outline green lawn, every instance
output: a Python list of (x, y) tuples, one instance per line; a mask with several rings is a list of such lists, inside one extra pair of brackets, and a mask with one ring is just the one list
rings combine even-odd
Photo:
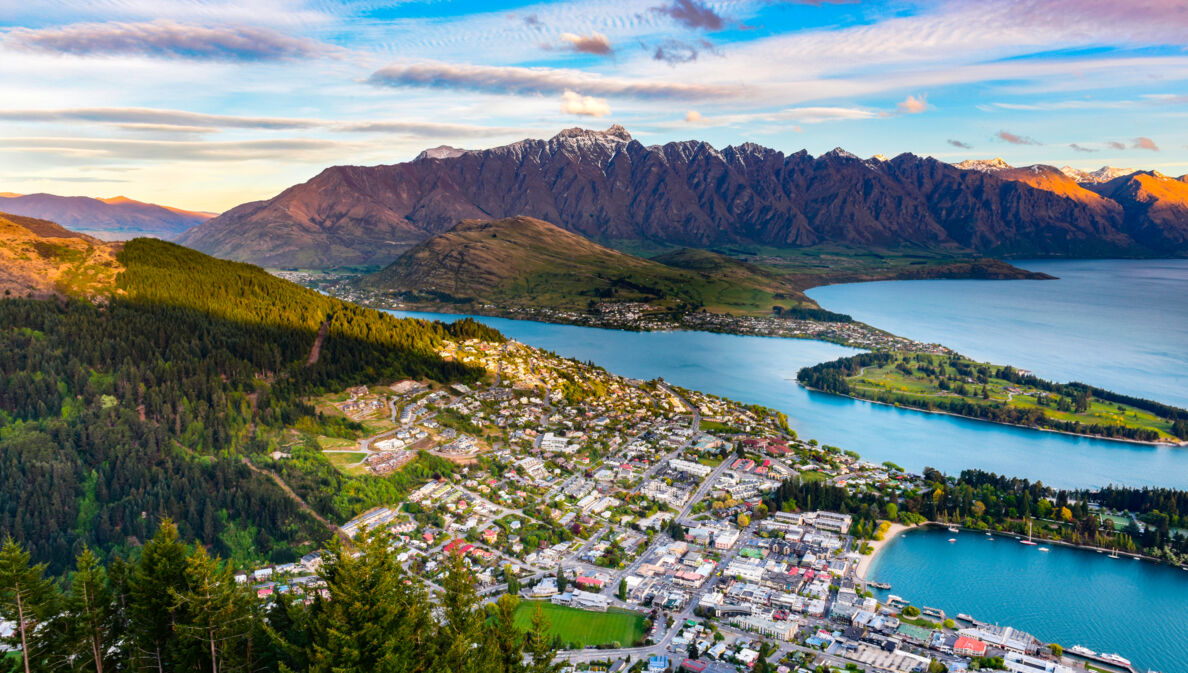
[(812, 470), (800, 472), (800, 478), (803, 483), (811, 483), (825, 480), (827, 475), (823, 472)]
[(527, 630), (538, 604), (551, 624), (551, 633), (567, 644), (574, 643), (582, 647), (618, 642), (624, 647), (629, 647), (643, 641), (645, 616), (635, 612), (613, 607), (604, 613), (582, 610), (540, 601), (524, 601), (516, 608), (515, 621), (517, 627)]

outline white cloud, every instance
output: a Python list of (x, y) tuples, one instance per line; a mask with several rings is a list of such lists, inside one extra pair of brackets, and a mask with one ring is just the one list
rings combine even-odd
[(920, 96), (910, 95), (903, 101), (897, 104), (898, 111), (903, 114), (918, 114), (926, 111), (929, 107), (925, 96)]
[(560, 111), (563, 113), (583, 116), (602, 117), (610, 114), (611, 110), (606, 100), (589, 96), (584, 96), (572, 91), (565, 91), (562, 96)]
[(685, 121), (689, 123), (699, 123), (705, 120), (703, 116), (700, 112), (694, 110), (690, 110), (686, 112)]
[(561, 38), (564, 42), (568, 43), (568, 47), (575, 52), (602, 55), (610, 55), (613, 51), (611, 44), (606, 35), (596, 32), (594, 32), (589, 35), (581, 35), (570, 33), (562, 33)]

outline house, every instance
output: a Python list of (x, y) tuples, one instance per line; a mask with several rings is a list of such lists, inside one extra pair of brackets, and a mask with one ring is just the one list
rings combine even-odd
[(1004, 657), (1004, 665), (1009, 673), (1074, 673), (1072, 668), (1052, 661), (1022, 654), (1018, 652), (1007, 652)]
[(661, 655), (652, 655), (648, 661), (648, 665), (646, 670), (650, 673), (660, 673), (668, 670), (669, 664), (669, 660), (667, 656)]
[(954, 644), (953, 647), (954, 654), (959, 656), (974, 657), (984, 657), (986, 654), (986, 644), (979, 640), (966, 636), (960, 636)]

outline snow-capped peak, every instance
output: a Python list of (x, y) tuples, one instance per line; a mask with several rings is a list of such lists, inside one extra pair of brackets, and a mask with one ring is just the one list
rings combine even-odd
[(423, 151), (417, 156), (417, 160), (426, 159), (445, 159), (457, 157), (465, 154), (468, 150), (445, 145), (441, 145), (434, 148), (430, 148)]
[(957, 168), (964, 170), (972, 170), (987, 173), (991, 173), (1010, 169), (1013, 167), (999, 157), (991, 159), (969, 159), (953, 165)]
[(1137, 169), (1104, 166), (1094, 171), (1086, 171), (1073, 168), (1068, 165), (1060, 169), (1067, 176), (1080, 183), (1100, 183), (1107, 182), (1121, 176), (1129, 175), (1134, 173)]
[(884, 162), (889, 161), (888, 157), (880, 153), (881, 154), (876, 154), (871, 157), (871, 160), (874, 161)]
[(835, 147), (832, 151), (827, 152), (825, 156), (829, 156), (850, 159), (858, 159), (859, 157), (839, 147)]

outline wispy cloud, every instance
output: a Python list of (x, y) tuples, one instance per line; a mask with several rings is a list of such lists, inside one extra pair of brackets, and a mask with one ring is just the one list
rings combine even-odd
[(963, 149), (971, 149), (974, 147), (972, 145), (962, 141), (954, 139), (949, 139), (945, 142), (951, 146)]
[(162, 19), (151, 22), (131, 23), (118, 22), (73, 24), (60, 27), (35, 29), (15, 28), (4, 34), (3, 45), (25, 51), (86, 56), (143, 56), (160, 58), (226, 61), (274, 61), (321, 57), (338, 51), (330, 46), (309, 39), (290, 36), (265, 28), (250, 26), (206, 26)]
[(290, 130), (322, 129), (355, 133), (394, 133), (425, 136), (481, 137), (523, 132), (520, 128), (409, 120), (379, 120), (345, 121), (293, 118), (253, 117), (197, 113), (178, 110), (139, 108), (67, 108), (69, 109), (0, 110), (0, 121), (41, 122), (90, 122), (114, 125), (125, 130), (185, 133), (211, 133), (221, 129)]
[(1138, 137), (1133, 140), (1132, 148), (1153, 151), (1159, 151), (1159, 147), (1152, 139), (1145, 137)]
[(717, 31), (722, 29), (724, 25), (724, 19), (711, 8), (695, 0), (675, 0), (669, 4), (653, 7), (654, 11), (668, 16), (689, 28)]
[(903, 114), (919, 114), (929, 109), (926, 96), (909, 95), (905, 100), (897, 104), (897, 110)]
[(560, 109), (562, 113), (581, 116), (602, 117), (611, 113), (609, 105), (605, 99), (582, 95), (572, 91), (563, 92)]
[(700, 52), (699, 47), (705, 48), (713, 46), (704, 40), (698, 45), (675, 39), (668, 39), (654, 47), (653, 60), (663, 61), (673, 65), (692, 62), (698, 58)]
[(610, 96), (614, 95), (643, 98), (700, 99), (738, 96), (742, 91), (741, 87), (688, 82), (640, 80), (603, 76), (576, 70), (551, 68), (536, 68), (427, 62), (421, 63), (389, 66), (374, 72), (366, 81), (379, 86), (445, 88), (499, 94), (561, 94), (567, 91), (578, 91), (587, 95)]
[(97, 159), (115, 158), (127, 159), (214, 161), (237, 161), (293, 159), (308, 160), (323, 159), (348, 151), (349, 145), (337, 141), (314, 139), (282, 139), (227, 142), (194, 141), (137, 140), (66, 137), (0, 137), (0, 149)]
[(1117, 150), (1121, 150), (1126, 149), (1126, 145), (1124, 143), (1117, 141), (1107, 141), (1106, 144), (1109, 148)]
[(1019, 135), (1002, 130), (995, 134), (995, 137), (1008, 143), (1018, 145), (1039, 145), (1040, 143), (1034, 139), (1026, 136)]
[(1099, 151), (1099, 150), (1081, 145), (1077, 143), (1072, 143), (1068, 145), (1072, 149), (1077, 152), (1087, 153), (1091, 153)]
[(613, 53), (613, 49), (607, 36), (597, 32), (593, 32), (588, 35), (582, 35), (571, 33), (562, 33), (560, 37), (570, 50), (580, 53), (585, 53), (599, 55), (609, 55)]

